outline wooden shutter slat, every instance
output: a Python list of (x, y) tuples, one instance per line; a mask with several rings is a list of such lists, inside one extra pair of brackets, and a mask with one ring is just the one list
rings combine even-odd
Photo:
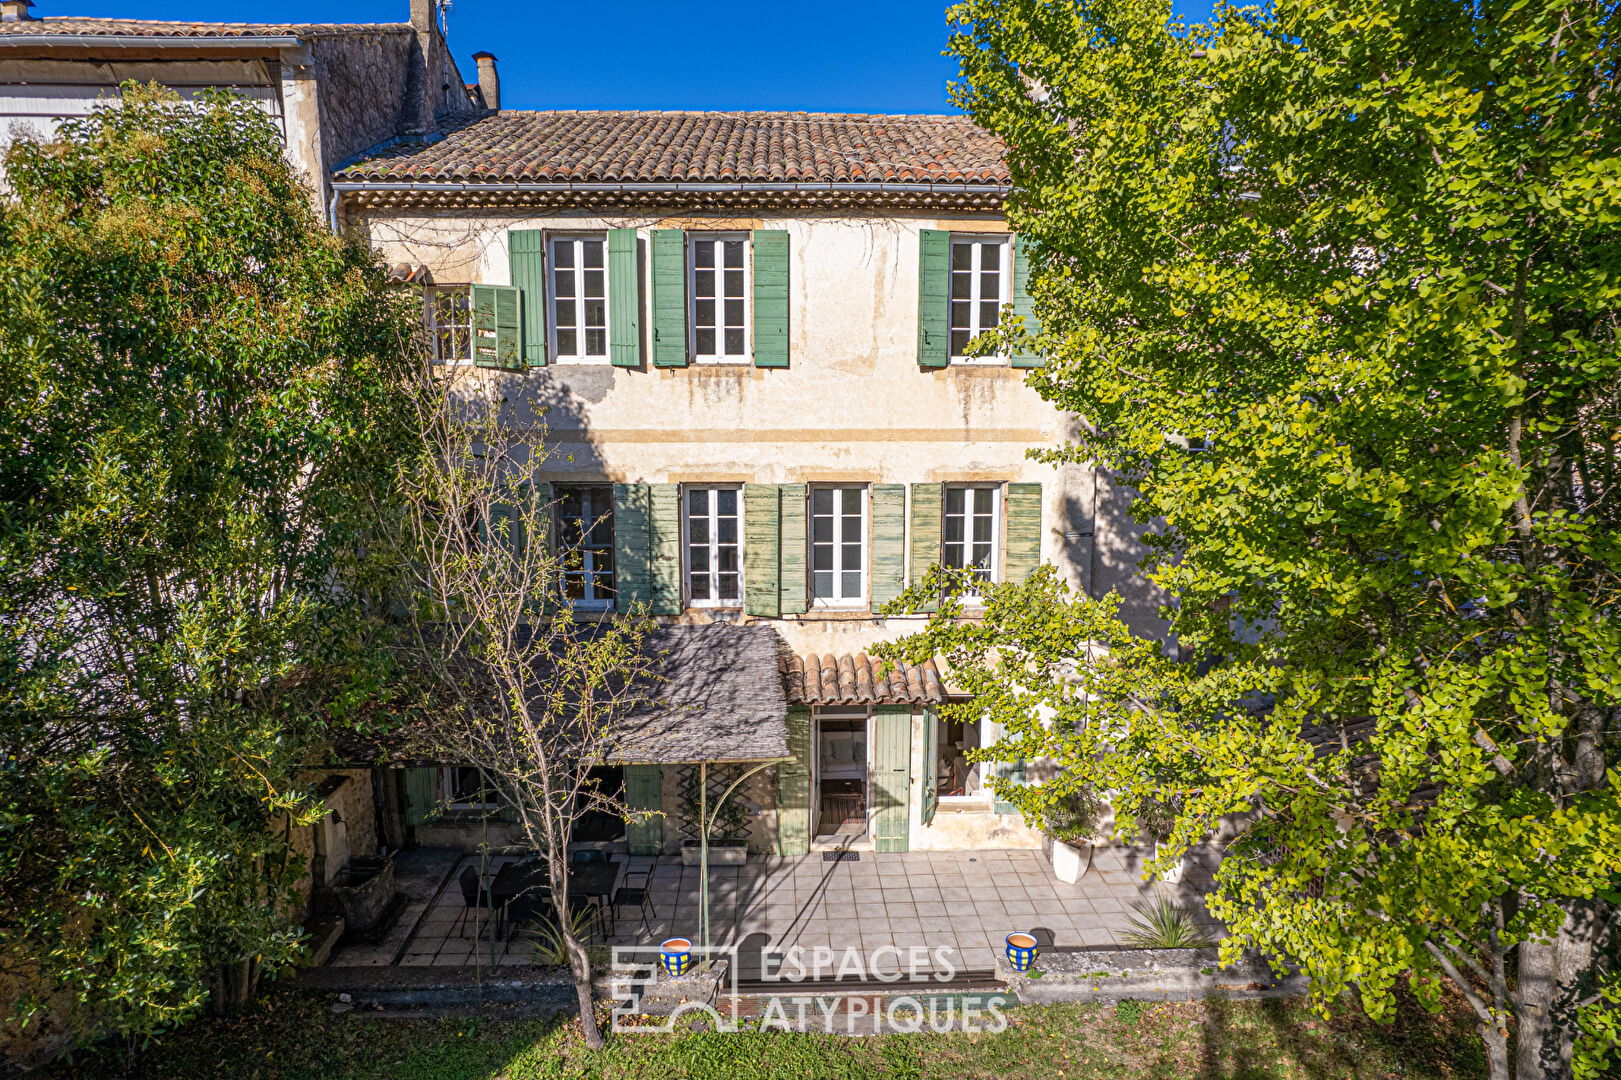
[[(657, 765), (625, 765), (625, 802), (628, 809), (642, 811), (662, 811), (662, 768)], [(658, 855), (662, 848), (663, 817), (655, 815), (639, 822), (627, 822), (626, 829), (629, 852), (633, 855)]]
[(944, 368), (949, 362), (950, 232), (926, 229), (920, 235), (918, 346), (917, 361), (924, 368)]
[(806, 572), (806, 510), (807, 488), (806, 484), (785, 484), (779, 486), (780, 536), (780, 614), (796, 614), (806, 612), (808, 599)]
[(901, 484), (874, 484), (871, 491), (873, 540), (872, 565), (872, 603), (875, 608), (899, 596), (905, 585), (905, 533), (906, 487)]
[(641, 360), (639, 318), (641, 300), (640, 277), (637, 255), (637, 233), (634, 228), (610, 229), (608, 235), (609, 303), (609, 348), (611, 365), (621, 367), (639, 367)]
[[(942, 515), (943, 484), (911, 484), (911, 536), (910, 541), (911, 585), (921, 584), (928, 569), (940, 563), (943, 530)], [(921, 607), (922, 611), (930, 612), (938, 610), (938, 602), (931, 601)]]
[(1005, 543), (1005, 580), (1014, 583), (1022, 582), (1041, 562), (1042, 507), (1042, 492), (1040, 483), (1010, 483), (1007, 487)]
[(497, 367), (496, 286), (475, 284), (470, 287), (471, 328), (473, 339), (473, 361), (477, 367)]
[(652, 284), (653, 362), (655, 366), (664, 367), (686, 366), (688, 361), (685, 247), (685, 235), (683, 230), (654, 230), (651, 235)]
[(520, 359), (530, 367), (545, 366), (549, 353), (546, 319), (546, 290), (544, 261), (545, 235), (542, 230), (508, 230), (508, 243), (510, 283), (519, 291), (520, 307)]
[(780, 551), (780, 497), (777, 485), (747, 484), (744, 488), (744, 551), (745, 613), (775, 618), (781, 614)]
[(679, 615), (681, 608), (680, 497), (678, 484), (650, 484), (650, 576), (652, 613), (662, 615)]
[(765, 368), (786, 368), (789, 364), (788, 334), (789, 308), (789, 234), (783, 230), (754, 230), (753, 235), (753, 271), (754, 366)]
[(908, 848), (911, 729), (911, 706), (879, 706), (874, 709), (874, 850), (880, 852), (905, 852)]
[(652, 595), (650, 566), (651, 546), (651, 493), (647, 484), (614, 484), (613, 489), (614, 511), (614, 542), (616, 589), (616, 611), (628, 612), (634, 604), (651, 605)]
[(404, 820), (406, 825), (420, 825), (429, 820), (437, 806), (439, 769), (435, 768), (408, 768), (403, 770), (402, 785)]
[[(1014, 315), (1022, 317), (1025, 332), (1032, 335), (1040, 333), (1040, 322), (1036, 315), (1033, 301), (1028, 292), (1029, 262), (1026, 243), (1023, 237), (1015, 237), (1011, 284), (1011, 306)], [(1045, 358), (1033, 352), (1014, 353), (1011, 359), (1011, 366), (1017, 368), (1037, 368), (1045, 365)]]
[(810, 713), (807, 707), (790, 707), (787, 715), (788, 749), (794, 760), (776, 764), (776, 779), (778, 840), (778, 853), (784, 855), (803, 855), (809, 853), (812, 824), (811, 802)]

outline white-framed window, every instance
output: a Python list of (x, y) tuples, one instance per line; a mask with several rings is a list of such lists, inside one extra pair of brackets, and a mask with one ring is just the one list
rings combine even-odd
[(444, 767), (442, 771), (442, 788), (447, 809), (458, 810), (486, 810), (498, 808), (499, 802), (495, 793), (484, 780), (478, 768), (474, 767)]
[(810, 493), (810, 524), (809, 535), (812, 602), (821, 606), (860, 606), (867, 599), (867, 538), (868, 490), (866, 486), (814, 486)]
[(742, 493), (737, 485), (725, 486), (693, 486), (685, 489), (684, 537), (688, 601), (694, 606), (734, 607), (742, 604)]
[(615, 595), (613, 493), (609, 485), (559, 486), (556, 490), (558, 549), (562, 557), (563, 595), (579, 610), (610, 610), (614, 605)]
[(608, 296), (606, 238), (602, 234), (573, 236), (565, 235), (549, 237), (550, 319), (551, 355), (561, 361), (605, 361), (608, 357)]
[(1000, 485), (950, 485), (944, 491), (942, 561), (946, 568), (969, 570), (976, 582), (992, 582), (998, 579), (998, 548), (1001, 536), (1000, 507), (1002, 501)]
[(749, 289), (750, 241), (747, 233), (694, 233), (689, 236), (688, 262), (690, 278), (692, 352), (695, 362), (742, 363), (749, 360), (751, 339)]
[(997, 356), (971, 357), (966, 356), (969, 343), (981, 335), (995, 330), (998, 325), (1002, 306), (1009, 302), (1011, 283), (1011, 246), (1006, 236), (976, 236), (953, 237), (951, 244), (950, 343), (951, 361), (962, 363), (1001, 363), (1007, 358)]
[(472, 318), (470, 285), (449, 284), (429, 286), (425, 291), (425, 304), (434, 364), (469, 362), (472, 357)]

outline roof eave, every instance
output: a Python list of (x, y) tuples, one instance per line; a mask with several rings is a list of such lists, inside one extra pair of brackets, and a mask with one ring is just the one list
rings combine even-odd
[(296, 48), (304, 43), (304, 38), (294, 35), (201, 36), (185, 35), (150, 36), (102, 34), (0, 34), (0, 48), (89, 48), (200, 51)]

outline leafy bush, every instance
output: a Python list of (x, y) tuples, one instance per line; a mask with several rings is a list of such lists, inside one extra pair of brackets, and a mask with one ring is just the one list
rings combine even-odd
[(1099, 825), (1109, 805), (1089, 786), (1081, 786), (1059, 797), (1044, 806), (1043, 831), (1055, 841), (1077, 845), (1090, 844), (1097, 833)]

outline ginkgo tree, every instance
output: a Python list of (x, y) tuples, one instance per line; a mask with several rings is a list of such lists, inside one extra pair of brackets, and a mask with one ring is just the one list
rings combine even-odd
[[(1577, 1066), (1591, 1070), (1607, 1050), (1600, 984), (1615, 940), (1621, 821), (1616, 799), (1621, 625), (1616, 618), (1621, 267), (1621, 135), (1615, 4), (1542, 1), (1318, 0), (1215, 10), (1209, 25), (1185, 26), (1165, 0), (974, 0), (952, 9), (959, 104), (1005, 141), (1014, 184), (1008, 224), (1029, 243), (1038, 322), (1005, 327), (1049, 359), (1029, 381), (1051, 403), (1088, 421), (1077, 442), (1032, 451), (1048, 461), (1092, 462), (1138, 492), (1133, 511), (1152, 526), (1145, 570), (1167, 592), (1173, 648), (1132, 638), (1107, 605), (1072, 594), (1052, 573), (990, 590), (983, 620), (957, 621), (949, 605), (898, 653), (947, 655), (956, 679), (1007, 733), (987, 759), (1052, 757), (1064, 783), (1112, 789), (1127, 834), (1147, 811), (1175, 811), (1172, 853), (1237, 822), (1208, 905), (1231, 928), (1227, 956), (1249, 947), (1303, 968), (1325, 1008), (1353, 988), (1371, 1015), (1388, 1016), (1400, 981), (1433, 1006), (1451, 983), (1475, 1009), (1493, 1077), (1568, 1074), (1580, 1016), (1590, 1017)], [(1001, 793), (1033, 814), (1051, 794), (1029, 787)]]

